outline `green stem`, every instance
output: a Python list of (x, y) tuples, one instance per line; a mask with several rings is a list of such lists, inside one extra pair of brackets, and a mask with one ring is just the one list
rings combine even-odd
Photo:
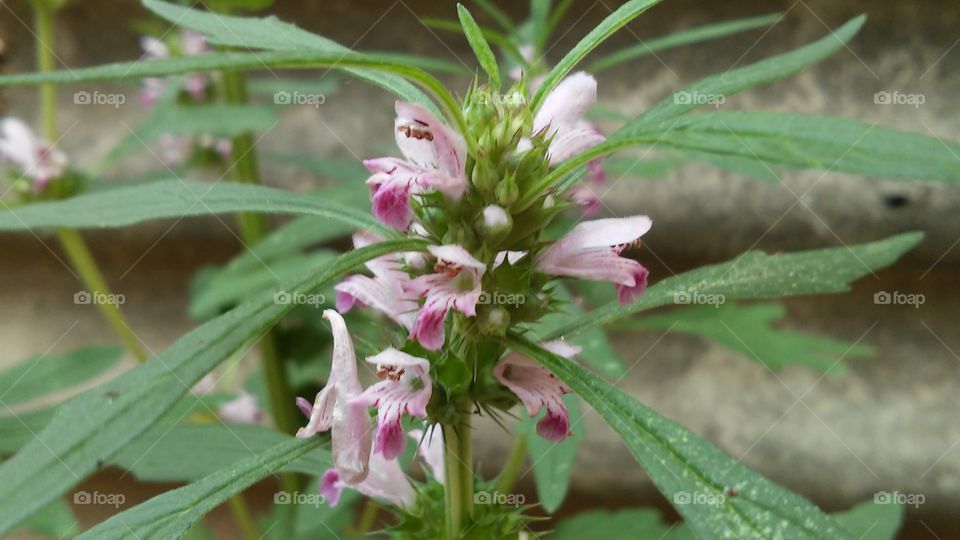
[(111, 292), (87, 245), (77, 231), (70, 229), (59, 229), (57, 233), (59, 241), (69, 260), (71, 265), (77, 273), (90, 298), (94, 299), (94, 303), (123, 344), (138, 361), (143, 362), (150, 356), (139, 339), (131, 329), (119, 307), (119, 302), (101, 301), (112, 297)]
[[(88, 247), (78, 232), (68, 229), (61, 229), (57, 233), (59, 241), (70, 262), (91, 298), (100, 299), (112, 297), (110, 290)], [(36, 59), (38, 72), (52, 72), (55, 68), (55, 58), (53, 50), (55, 44), (54, 23), (55, 9), (44, 2), (33, 2), (34, 26), (36, 38)], [(96, 306), (125, 346), (138, 361), (145, 361), (149, 355), (126, 321), (117, 302), (95, 301)], [(52, 84), (45, 84), (40, 87), (41, 132), (43, 137), (52, 143), (58, 139), (56, 86)]]
[(506, 463), (503, 469), (498, 476), (495, 485), (495, 492), (500, 493), (510, 493), (519, 476), (525, 462), (527, 455), (526, 435), (518, 433)]
[(461, 413), (456, 421), (442, 424), (445, 444), (445, 500), (447, 537), (451, 540), (460, 539), (460, 533), (467, 521), (473, 514), (473, 499), (474, 489), (473, 485), (471, 421), (469, 400), (464, 400), (465, 413)]
[(237, 494), (229, 499), (229, 505), (232, 513), (246, 540), (258, 540), (263, 537), (242, 494)]

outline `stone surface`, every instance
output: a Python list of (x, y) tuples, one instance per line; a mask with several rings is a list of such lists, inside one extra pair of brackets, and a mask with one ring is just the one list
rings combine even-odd
[[(960, 299), (956, 273), (960, 264), (960, 188), (818, 172), (787, 172), (780, 183), (751, 180), (701, 164), (690, 164), (657, 181), (613, 178), (605, 198), (608, 213), (644, 212), (654, 217), (655, 227), (646, 244), (655, 279), (729, 257), (753, 247), (777, 251), (857, 243), (908, 230), (926, 230), (925, 243), (894, 268), (861, 280), (852, 294), (790, 300), (786, 327), (875, 345), (876, 358), (853, 360), (846, 375), (825, 377), (792, 367), (777, 373), (699, 338), (650, 332), (616, 337), (630, 371), (620, 386), (645, 403), (698, 432), (750, 466), (831, 509), (845, 508), (882, 490), (925, 494), (927, 503), (909, 513), (916, 538), (955, 537), (960, 486), (960, 396), (960, 338), (953, 318)], [(600, 77), (601, 104), (628, 113), (640, 112), (683, 84), (809, 42), (861, 11), (870, 13), (870, 22), (848, 49), (800, 76), (728, 99), (725, 109), (775, 110), (839, 115), (958, 140), (957, 99), (960, 94), (960, 48), (956, 46), (960, 4), (937, 2), (700, 2), (676, 0), (660, 5), (612, 39), (608, 49), (706, 22), (778, 11), (787, 12), (785, 21), (767, 33), (756, 31), (711, 44), (664, 52), (613, 70)], [(193, 325), (185, 314), (185, 293), (191, 273), (201, 265), (226, 260), (240, 248), (228, 217), (155, 224), (88, 235), (116, 291), (126, 294), (130, 320), (150, 349), (160, 350)], [(0, 366), (49, 350), (65, 350), (82, 343), (112, 341), (108, 329), (89, 308), (71, 303), (78, 287), (54, 241), (44, 235), (0, 235), (0, 340), (5, 344)], [(450, 17), (453, 2), (352, 2), (283, 3), (276, 14), (348, 45), (375, 50), (395, 49), (469, 61), (469, 50), (461, 39), (424, 28), (413, 13)], [(350, 82), (322, 106), (282, 109), (282, 123), (262, 136), (261, 151), (361, 158), (390, 151), (391, 97), (359, 82)], [(61, 92), (62, 146), (82, 165), (94, 165), (141, 117), (133, 84), (66, 86)], [(574, 490), (566, 509), (598, 505), (663, 504), (616, 436), (591, 411), (585, 418), (589, 436), (574, 473)], [(144, 14), (134, 3), (79, 2), (61, 19), (59, 57), (72, 67), (133, 58), (138, 54), (136, 38), (124, 21)], [(1, 8), (0, 24), (10, 72), (28, 70), (31, 60), (29, 34), (19, 23), (30, 19), (21, 4)], [(554, 60), (609, 11), (604, 2), (578, 2), (550, 56)], [(126, 92), (128, 104), (117, 109), (74, 106), (71, 93), (79, 89)], [(480, 427), (478, 459), (493, 464), (505, 454), (510, 442), (491, 424)], [(303, 192), (317, 185), (319, 179), (266, 162), (268, 183)], [(928, 300), (920, 309), (874, 305), (871, 295), (880, 290), (921, 292)], [(875, 105), (872, 95), (880, 90), (924, 94), (923, 107)], [(6, 112), (33, 119), (35, 102), (29, 89), (5, 92)], [(117, 180), (160, 167), (146, 151), (109, 172)], [(447, 78), (463, 89), (466, 82)]]

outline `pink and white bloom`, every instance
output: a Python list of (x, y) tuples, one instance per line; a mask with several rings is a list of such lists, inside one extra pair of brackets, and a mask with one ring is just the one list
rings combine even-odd
[[(184, 56), (190, 56), (202, 54), (210, 50), (203, 35), (190, 30), (182, 30), (180, 37), (180, 54)], [(144, 79), (144, 86), (140, 94), (141, 103), (146, 107), (151, 107), (166, 89), (167, 79), (152, 77)], [(169, 46), (161, 40), (144, 35), (141, 39), (141, 46), (144, 52), (143, 59), (159, 59), (168, 58), (172, 56)], [(203, 99), (208, 83), (207, 75), (201, 73), (190, 73), (184, 84), (184, 89), (195, 99), (199, 101)]]
[[(358, 274), (346, 277), (343, 282), (334, 287), (336, 294), (336, 308), (341, 313), (346, 313), (356, 305), (369, 307), (387, 316), (408, 330), (412, 330), (419, 304), (416, 296), (405, 291), (402, 286), (411, 280), (393, 254), (371, 260), (366, 263), (367, 268), (373, 273), (373, 277)], [(353, 242), (357, 249), (380, 241), (380, 239), (368, 233), (361, 232), (354, 235)]]
[[(530, 417), (536, 416), (542, 407), (546, 407), (546, 414), (537, 424), (537, 433), (546, 439), (556, 442), (562, 441), (570, 434), (569, 425), (569, 414), (562, 395), (572, 392), (570, 388), (539, 363), (519, 354), (514, 353), (502, 358), (494, 368), (493, 373), (499, 382), (516, 394), (526, 408)], [(565, 358), (571, 358), (580, 352), (580, 347), (570, 345), (561, 339), (541, 344), (546, 349)]]
[(429, 251), (437, 260), (434, 269), (435, 273), (421, 276), (405, 284), (404, 289), (418, 297), (425, 295), (426, 299), (417, 316), (409, 338), (418, 340), (423, 347), (429, 350), (438, 350), (445, 341), (444, 322), (448, 312), (453, 308), (469, 317), (476, 317), (476, 307), (481, 295), (481, 280), (487, 266), (475, 258), (463, 248), (457, 245), (428, 246)]
[[(342, 481), (336, 469), (330, 469), (322, 476), (317, 489), (324, 496), (326, 503), (332, 507), (337, 505), (344, 488), (354, 489), (365, 495), (401, 508), (409, 508), (413, 505), (416, 495), (413, 487), (401, 468), (397, 460), (389, 460), (375, 453), (370, 458), (370, 471), (366, 479), (356, 484), (352, 484)], [(436, 480), (442, 484), (444, 480), (444, 443), (441, 429), (436, 425), (427, 429), (426, 435), (419, 429), (410, 431), (410, 436), (418, 442), (417, 455), (427, 464)]]
[(539, 255), (535, 268), (544, 274), (599, 281), (610, 281), (616, 285), (620, 303), (627, 304), (642, 296), (647, 284), (648, 270), (637, 261), (621, 256), (622, 251), (629, 247), (639, 247), (641, 237), (651, 229), (652, 221), (648, 216), (632, 216), (634, 217), (601, 219), (580, 223), (566, 235)]
[(597, 130), (595, 126), (584, 118), (587, 110), (597, 101), (597, 82), (592, 76), (584, 72), (578, 72), (563, 79), (547, 96), (534, 116), (533, 125), (534, 132), (543, 132), (550, 141), (548, 153), (551, 165), (556, 165), (605, 140), (604, 136)]
[(328, 383), (317, 395), (307, 424), (297, 432), (296, 437), (308, 438), (319, 432), (331, 430), (333, 462), (340, 478), (351, 483), (361, 482), (367, 475), (370, 456), (372, 424), (366, 407), (353, 401), (363, 393), (358, 379), (356, 357), (352, 341), (343, 318), (335, 310), (324, 310), (323, 317), (331, 322), (334, 342), (333, 359)]
[(366, 181), (371, 190), (374, 215), (384, 224), (397, 229), (407, 229), (413, 218), (410, 197), (434, 187), (452, 201), (458, 201), (466, 190), (467, 182), (465, 174), (466, 144), (462, 136), (442, 123), (422, 106), (398, 101), (396, 105), (395, 138), (404, 159), (390, 158), (380, 158), (363, 161), (372, 176)]
[(427, 417), (426, 407), (432, 394), (432, 383), (429, 373), (429, 362), (425, 359), (413, 356), (393, 348), (388, 348), (382, 352), (366, 359), (377, 366), (377, 375), (382, 381), (369, 387), (359, 396), (353, 399), (352, 403), (368, 407), (372, 406), (377, 407), (377, 432), (374, 440), (373, 451), (389, 460), (394, 459), (404, 451), (406, 441), (401, 421), (404, 414), (420, 417)]
[(0, 120), (0, 160), (10, 162), (20, 169), (22, 175), (33, 180), (34, 193), (38, 194), (42, 192), (50, 181), (60, 177), (65, 173), (68, 161), (65, 154), (52, 146), (49, 142), (35, 135), (28, 125), (16, 118), (9, 117)]
[(328, 469), (319, 480), (318, 490), (329, 506), (333, 507), (337, 505), (344, 488), (355, 489), (364, 495), (390, 504), (400, 508), (411, 508), (415, 502), (416, 494), (410, 482), (399, 464), (396, 460), (389, 460), (377, 454), (373, 454), (370, 459), (369, 466), (369, 474), (360, 482), (348, 482), (344, 480), (337, 468)]
[(259, 423), (263, 416), (263, 411), (257, 402), (254, 396), (246, 392), (242, 392), (238, 397), (220, 406), (217, 412), (219, 417), (229, 422), (247, 424), (255, 424)]

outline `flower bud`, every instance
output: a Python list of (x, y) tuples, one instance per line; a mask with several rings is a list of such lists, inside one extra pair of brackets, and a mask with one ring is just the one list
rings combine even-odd
[(499, 238), (509, 233), (512, 228), (513, 222), (512, 217), (503, 207), (496, 205), (489, 205), (483, 209), (481, 220), (478, 228), (482, 231), (485, 237)]
[(519, 197), (519, 187), (516, 180), (515, 175), (511, 173), (506, 176), (496, 187), (495, 194), (497, 200), (499, 204), (505, 207), (511, 206)]
[(500, 174), (492, 162), (487, 158), (480, 158), (475, 164), (471, 176), (472, 183), (479, 192), (486, 194), (492, 194), (495, 188), (500, 179)]
[(500, 336), (505, 335), (510, 325), (511, 317), (509, 312), (502, 307), (496, 306), (489, 310), (483, 317), (480, 329), (481, 333), (485, 335), (496, 335)]

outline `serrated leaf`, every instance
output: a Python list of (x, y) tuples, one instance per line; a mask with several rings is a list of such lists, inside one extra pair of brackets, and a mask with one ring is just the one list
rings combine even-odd
[(588, 71), (594, 74), (622, 63), (657, 52), (669, 49), (703, 42), (775, 24), (784, 18), (782, 14), (771, 14), (767, 15), (714, 23), (672, 33), (668, 35), (650, 39), (620, 50), (604, 57), (590, 65)]
[(531, 100), (531, 109), (536, 111), (550, 91), (590, 52), (618, 30), (652, 6), (657, 4), (661, 0), (630, 0), (622, 5), (607, 17), (564, 56), (549, 72)]
[(177, 179), (126, 187), (79, 196), (64, 200), (38, 203), (17, 207), (0, 213), (0, 231), (6, 231), (64, 227), (79, 229), (92, 228), (115, 228), (157, 219), (224, 214), (239, 212), (283, 213), (320, 216), (345, 223), (355, 228), (376, 230), (385, 237), (396, 237), (394, 233), (377, 222), (366, 212), (314, 195), (298, 194), (264, 186), (222, 182), (208, 183)]
[(803, 365), (826, 373), (839, 374), (846, 370), (846, 359), (872, 356), (875, 349), (865, 344), (847, 342), (814, 335), (777, 329), (771, 324), (784, 316), (786, 311), (783, 305), (771, 303), (744, 305), (731, 303), (715, 306), (695, 306), (685, 307), (665, 314), (645, 317), (628, 323), (630, 328), (668, 330), (702, 336), (776, 370), (792, 364)]
[(223, 502), (279, 469), (284, 465), (316, 449), (322, 443), (318, 437), (307, 439), (290, 438), (262, 453), (253, 455), (226, 467), (192, 484), (166, 492), (128, 510), (114, 516), (89, 530), (77, 538), (89, 540), (125, 539), (129, 538), (167, 540), (180, 538), (205, 515)]
[(459, 19), (464, 33), (481, 67), (487, 74), (494, 89), (499, 89), (501, 84), (499, 68), (495, 57), (481, 30), (468, 10), (463, 5), (458, 3), (457, 7)]
[[(7, 461), (0, 465), (0, 507), (5, 509), (0, 515), (0, 534), (4, 534), (34, 511), (56, 498), (112, 457), (129, 442), (145, 431), (166, 412), (206, 373), (275, 323), (295, 306), (274, 301), (275, 291), (265, 291), (263, 295), (251, 300), (189, 332), (156, 357), (106, 384), (79, 395), (58, 408), (56, 415), (38, 436)], [(369, 260), (388, 253), (425, 250), (425, 242), (412, 240), (382, 242), (346, 253), (333, 264), (314, 275), (281, 288), (293, 297), (310, 294)]]
[(569, 322), (546, 337), (550, 339), (579, 333), (645, 310), (676, 303), (683, 303), (687, 297), (693, 302), (695, 296), (725, 300), (772, 298), (801, 295), (846, 292), (851, 282), (867, 274), (890, 265), (922, 240), (923, 233), (911, 232), (866, 244), (804, 251), (788, 254), (770, 255), (760, 251), (750, 251), (728, 262), (706, 266), (665, 279), (648, 288), (642, 299), (625, 306), (612, 302)]
[(896, 177), (914, 180), (960, 182), (960, 144), (918, 134), (904, 132), (848, 119), (811, 115), (757, 112), (718, 112), (690, 116), (653, 127), (649, 135), (650, 144), (675, 148), (728, 158), (759, 162), (769, 167), (786, 167)]
[(508, 339), (514, 350), (540, 362), (584, 399), (620, 435), (633, 455), (698, 536), (706, 538), (729, 538), (765, 540), (771, 538), (796, 539), (853, 539), (850, 535), (809, 501), (777, 485), (751, 470), (685, 428), (661, 416), (574, 363), (551, 353), (520, 337)]
[(123, 348), (113, 345), (88, 346), (63, 354), (34, 356), (0, 372), (0, 401), (6, 408), (75, 386), (101, 375), (117, 365), (123, 355)]

